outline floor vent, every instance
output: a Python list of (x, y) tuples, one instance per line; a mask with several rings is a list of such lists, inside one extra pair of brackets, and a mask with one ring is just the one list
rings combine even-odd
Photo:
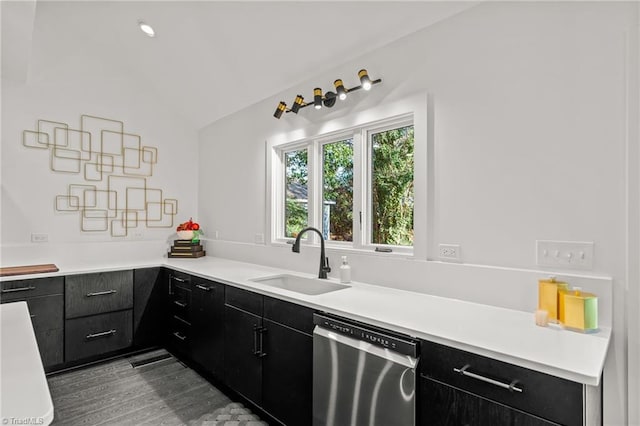
[(164, 360), (172, 358), (172, 355), (168, 353), (165, 353), (161, 354), (142, 359), (131, 360), (130, 363), (133, 368), (136, 368), (154, 363)]

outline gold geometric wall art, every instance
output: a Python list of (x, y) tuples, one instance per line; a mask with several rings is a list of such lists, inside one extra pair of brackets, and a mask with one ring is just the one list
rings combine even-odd
[(109, 232), (112, 237), (126, 237), (130, 230), (143, 225), (149, 228), (174, 228), (174, 218), (178, 212), (178, 199), (164, 197), (162, 189), (149, 187), (148, 182), (158, 161), (158, 148), (142, 144), (142, 136), (125, 131), (124, 123), (119, 120), (83, 114), (80, 118), (79, 128), (74, 128), (68, 123), (42, 119), (37, 120), (35, 129), (22, 130), (22, 145), (27, 148), (49, 151), (49, 168), (52, 172), (76, 175), (77, 182), (69, 183), (65, 192), (54, 196), (54, 211), (61, 213), (78, 215), (80, 230), (84, 232)]

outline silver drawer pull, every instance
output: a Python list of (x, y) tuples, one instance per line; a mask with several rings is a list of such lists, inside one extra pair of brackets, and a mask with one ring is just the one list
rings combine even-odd
[(30, 314), (30, 318), (32, 319), (36, 317), (36, 315), (34, 314)]
[(181, 333), (175, 332), (172, 334), (177, 338), (182, 341), (186, 340), (186, 336), (179, 334)]
[(112, 294), (117, 293), (117, 290), (111, 289), (113, 290), (109, 290), (100, 292), (87, 293), (86, 296), (87, 297), (92, 297), (97, 296), (108, 295)]
[(174, 304), (175, 304), (180, 307), (183, 308), (184, 308), (188, 305), (186, 304), (188, 303), (180, 301), (176, 300), (175, 299)]
[(518, 383), (517, 379), (508, 384), (480, 375), (468, 371), (471, 365), (467, 364), (461, 368), (454, 368), (453, 371), (462, 375), (472, 378), (506, 389), (510, 391), (518, 392), (522, 393), (524, 389), (514, 386)]
[(36, 289), (37, 288), (33, 286), (30, 286), (26, 287), (22, 287), (10, 289), (5, 289), (1, 290), (1, 293), (8, 293), (24, 291), (28, 291)]
[(112, 329), (110, 330), (98, 333), (94, 333), (86, 335), (86, 338), (87, 340), (95, 338), (104, 337), (110, 336), (115, 334), (116, 333), (116, 329)]
[(172, 279), (182, 283), (186, 283), (186, 280), (172, 275), (171, 278)]
[(212, 289), (212, 287), (208, 287), (198, 284), (196, 286), (197, 288), (202, 290), (205, 291), (211, 291)]
[(191, 326), (191, 323), (184, 319), (183, 319), (176, 315), (173, 316), (174, 319), (183, 323), (186, 325)]

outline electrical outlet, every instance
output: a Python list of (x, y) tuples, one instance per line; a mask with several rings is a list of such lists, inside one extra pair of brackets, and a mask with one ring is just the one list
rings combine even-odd
[(31, 236), (31, 242), (36, 243), (43, 243), (48, 242), (48, 239), (49, 235), (44, 233), (32, 233)]
[(439, 244), (439, 259), (459, 261), (461, 259), (460, 254), (461, 249), (459, 244)]
[(216, 230), (214, 232), (214, 239), (217, 239), (215, 240), (219, 239), (219, 232), (220, 231)]
[(254, 240), (256, 244), (264, 244), (264, 234), (260, 233), (256, 233), (254, 237)]
[(540, 266), (552, 266), (556, 268), (577, 269), (583, 269), (590, 270), (593, 268), (594, 248), (594, 242), (588, 242), (554, 241), (550, 240), (536, 240), (536, 264)]
[(143, 239), (144, 235), (144, 233), (143, 231), (138, 229), (134, 229), (131, 234), (131, 238), (135, 240), (139, 240)]

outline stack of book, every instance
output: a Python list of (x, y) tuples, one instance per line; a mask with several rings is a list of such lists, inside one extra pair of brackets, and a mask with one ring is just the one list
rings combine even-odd
[(168, 254), (168, 257), (173, 258), (197, 258), (205, 256), (206, 252), (203, 247), (200, 241), (194, 242), (191, 240), (174, 240), (174, 244), (171, 246), (171, 250)]

